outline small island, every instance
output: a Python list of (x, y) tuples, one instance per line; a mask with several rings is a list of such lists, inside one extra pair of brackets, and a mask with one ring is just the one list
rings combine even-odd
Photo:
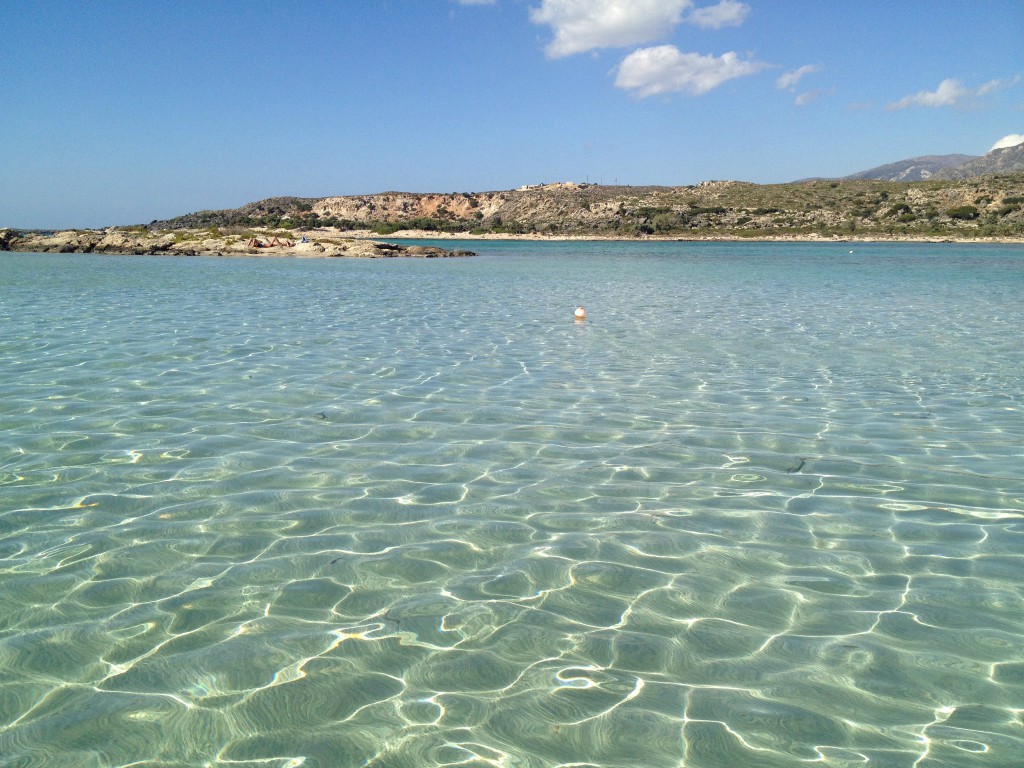
[(85, 253), (139, 255), (232, 256), (391, 258), (397, 257), (436, 258), (458, 257), (475, 255), (472, 251), (446, 249), (433, 246), (399, 244), (352, 238), (324, 236), (309, 237), (291, 232), (264, 229), (250, 230), (208, 228), (200, 229), (156, 230), (141, 226), (137, 227), (113, 227), (101, 230), (70, 230), (47, 233), (30, 232), (24, 233), (11, 229), (0, 229), (0, 250), (35, 253)]

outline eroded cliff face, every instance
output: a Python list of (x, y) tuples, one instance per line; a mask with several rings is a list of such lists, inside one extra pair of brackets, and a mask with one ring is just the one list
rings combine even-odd
[(321, 217), (331, 217), (359, 222), (380, 221), (396, 221), (420, 218), (443, 218), (474, 219), (478, 213), (483, 218), (493, 216), (502, 206), (509, 193), (490, 192), (473, 194), (436, 194), (386, 193), (364, 196), (331, 197), (320, 199), (312, 205), (312, 211)]
[[(578, 185), (571, 183), (558, 183), (503, 191), (475, 193), (384, 193), (372, 195), (323, 198), (312, 203), (311, 211), (321, 217), (352, 221), (358, 223), (405, 222), (421, 219), (458, 221), (471, 225), (475, 221), (490, 224), (497, 218), (503, 221), (542, 226), (553, 224), (573, 226), (608, 221), (616, 215), (621, 204), (622, 188), (601, 188), (595, 185)], [(647, 193), (650, 188), (636, 188), (637, 195)], [(658, 188), (662, 190), (675, 190), (675, 188)]]

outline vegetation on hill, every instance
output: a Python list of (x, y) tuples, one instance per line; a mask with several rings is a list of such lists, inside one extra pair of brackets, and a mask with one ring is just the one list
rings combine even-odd
[(278, 227), (288, 230), (330, 227), (342, 230), (369, 230), (385, 235), (408, 229), (448, 233), (488, 233), (623, 237), (771, 237), (775, 236), (868, 237), (1024, 237), (1024, 173), (1004, 173), (966, 179), (895, 182), (871, 180), (814, 180), (789, 184), (759, 185), (741, 182), (707, 182), (687, 187), (626, 187), (583, 184), (557, 184), (502, 192), (435, 194), (389, 193), (359, 197), (321, 198), (276, 197), (226, 211), (204, 211), (148, 225), (152, 230), (215, 227)]

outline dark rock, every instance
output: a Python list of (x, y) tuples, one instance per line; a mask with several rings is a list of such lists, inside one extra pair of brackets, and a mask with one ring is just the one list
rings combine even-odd
[(21, 234), (14, 230), (5, 228), (6, 229), (0, 229), (0, 251), (10, 251), (15, 241), (21, 238)]

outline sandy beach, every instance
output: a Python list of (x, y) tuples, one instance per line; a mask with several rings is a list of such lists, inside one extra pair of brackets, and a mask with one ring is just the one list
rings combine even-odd
[[(684, 237), (676, 235), (645, 235), (637, 237), (619, 236), (555, 235), (534, 233), (524, 234), (492, 233), (451, 233), (423, 230), (398, 230), (382, 239), (407, 240), (475, 240), (577, 242), (706, 242), (861, 242), (978, 243), (1024, 244), (1024, 237), (921, 237), (905, 235), (880, 236), (876, 234), (859, 236), (820, 235), (815, 233), (804, 235), (774, 235), (743, 237), (723, 235), (696, 235)], [(326, 229), (297, 230), (297, 234), (312, 239), (319, 237), (342, 237), (370, 240), (381, 240), (382, 236), (370, 230), (355, 230), (345, 231)]]

